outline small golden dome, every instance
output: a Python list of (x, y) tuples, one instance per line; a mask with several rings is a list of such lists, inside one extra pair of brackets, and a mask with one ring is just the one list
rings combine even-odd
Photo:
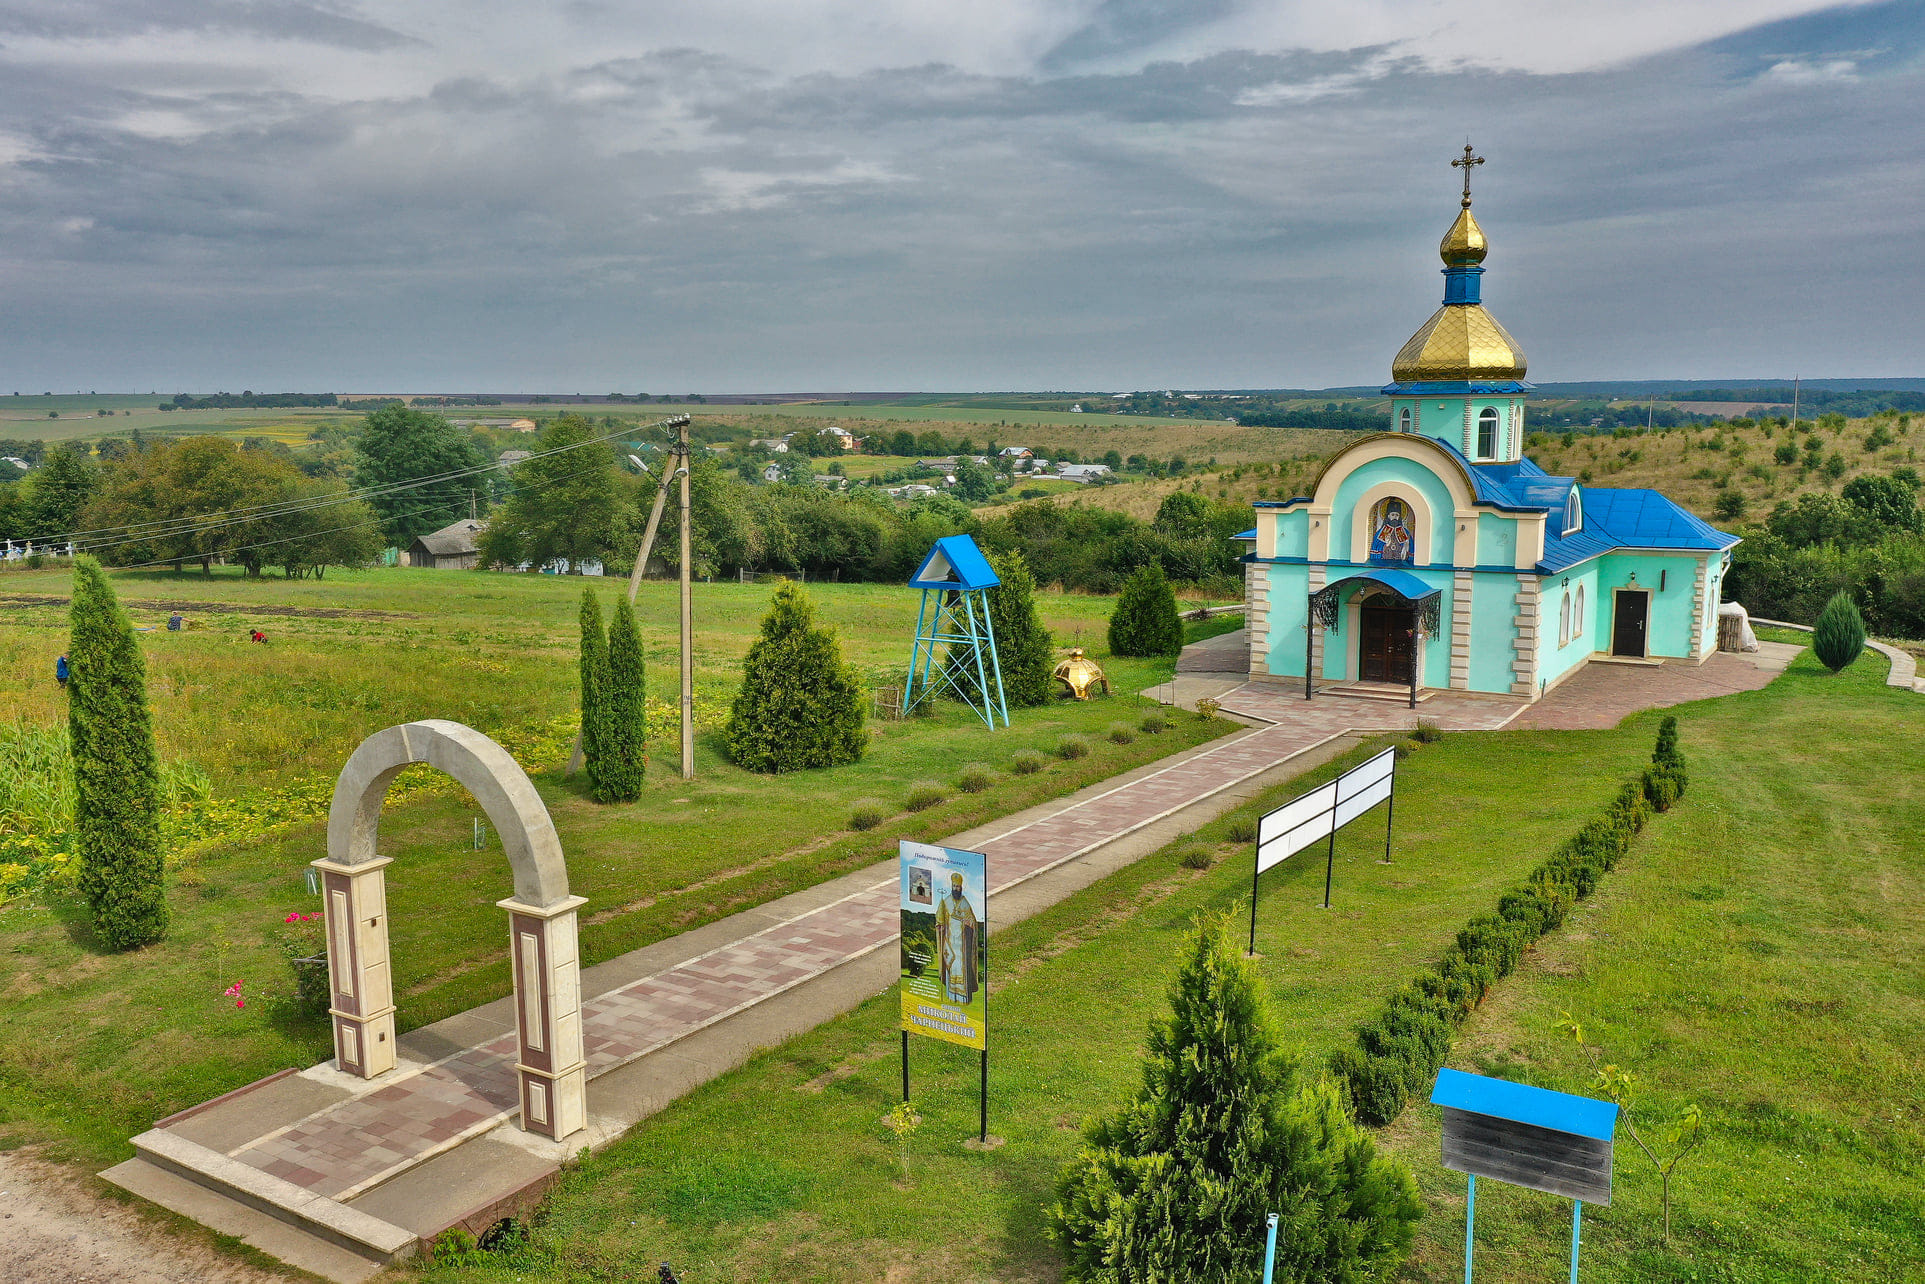
[(1450, 304), (1440, 308), (1401, 349), (1393, 360), (1392, 377), (1395, 382), (1470, 380), (1518, 380), (1526, 376), (1527, 360), (1517, 343), (1480, 304)]
[(1095, 686), (1100, 685), (1106, 697), (1110, 694), (1109, 681), (1100, 666), (1085, 657), (1084, 649), (1072, 647), (1068, 657), (1056, 666), (1053, 676), (1067, 688), (1066, 693), (1077, 700), (1088, 700)]
[(1489, 245), (1467, 202), (1440, 244), (1440, 255), (1445, 264), (1453, 266), (1479, 264), (1486, 256)]

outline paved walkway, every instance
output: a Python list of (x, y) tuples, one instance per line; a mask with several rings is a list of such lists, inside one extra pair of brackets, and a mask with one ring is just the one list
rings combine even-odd
[(1632, 713), (1765, 687), (1803, 648), (1765, 641), (1756, 653), (1714, 653), (1699, 665), (1677, 662), (1654, 665), (1615, 664), (1594, 660), (1521, 715), (1512, 726), (1519, 729), (1604, 729), (1613, 727)]
[[(590, 1080), (895, 941), (899, 925), (899, 892), (894, 875), (843, 898), (588, 1000), (583, 1003), (584, 1042)], [(508, 1033), (229, 1149), (231, 1158), (318, 1195), (344, 1201), (446, 1149), (489, 1130), (516, 1112), (515, 1037)], [(1225, 742), (980, 844), (989, 856), (990, 890), (995, 894), (1256, 774), (1355, 726), (1398, 725), (1399, 709), (1335, 700), (1324, 702), (1318, 716), (1266, 727)]]
[(1326, 735), (1349, 730), (1374, 731), (1409, 730), (1420, 720), (1434, 723), (1442, 730), (1496, 730), (1508, 724), (1527, 707), (1520, 701), (1447, 692), (1434, 693), (1411, 710), (1402, 699), (1388, 700), (1319, 692), (1313, 700), (1304, 700), (1300, 680), (1296, 683), (1249, 683), (1218, 697), (1224, 711), (1282, 726), (1322, 730)]

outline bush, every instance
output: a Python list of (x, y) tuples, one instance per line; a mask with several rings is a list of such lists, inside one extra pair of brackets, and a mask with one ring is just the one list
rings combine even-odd
[(1113, 655), (1127, 657), (1163, 657), (1176, 655), (1182, 648), (1182, 628), (1173, 593), (1160, 562), (1152, 561), (1138, 568), (1125, 584), (1108, 624), (1108, 646)]
[(1106, 733), (1108, 739), (1112, 742), (1119, 745), (1132, 744), (1136, 737), (1136, 731), (1126, 722), (1113, 722), (1108, 727)]
[(859, 831), (867, 831), (877, 827), (886, 819), (887, 811), (884, 805), (878, 801), (869, 799), (861, 799), (853, 805), (849, 824), (851, 829)]
[(1410, 738), (1419, 743), (1427, 744), (1439, 742), (1444, 736), (1444, 732), (1434, 720), (1423, 718), (1419, 718), (1416, 722)]
[(601, 776), (606, 764), (607, 710), (610, 681), (606, 635), (598, 602), (591, 588), (583, 587), (579, 618), (579, 651), (578, 655), (580, 724), (583, 760), (592, 796), (599, 798), (603, 791)]
[(948, 797), (948, 791), (939, 783), (932, 781), (920, 781), (911, 785), (904, 803), (905, 808), (912, 812), (918, 812), (939, 804)]
[(1109, 1284), (1172, 1280), (1205, 1280), (1250, 1284), (1261, 1276), (1266, 1214), (1283, 1208), (1288, 1230), (1278, 1238), (1278, 1278), (1288, 1281), (1381, 1279), (1393, 1274), (1409, 1248), (1421, 1209), (1409, 1171), (1376, 1153), (1373, 1142), (1351, 1122), (1329, 1086), (1301, 1081), (1295, 1060), (1282, 1050), (1270, 1004), (1255, 966), (1237, 953), (1225, 918), (1205, 921), (1188, 939), (1185, 961), (1169, 992), (1172, 1015), (1151, 1025), (1141, 1084), (1130, 1102), (1086, 1127), (1084, 1149), (1059, 1178), (1059, 1201), (1048, 1211), (1052, 1232), (1067, 1251), (1067, 1280)]
[(1201, 844), (1194, 844), (1179, 850), (1179, 862), (1185, 868), (1196, 870), (1206, 870), (1212, 867), (1215, 862), (1215, 856), (1209, 846)]
[(994, 771), (985, 764), (973, 763), (964, 766), (959, 773), (956, 782), (956, 787), (963, 792), (975, 794), (985, 791), (993, 783)]
[(1034, 774), (1041, 771), (1047, 761), (1046, 756), (1034, 749), (1021, 749), (1011, 756), (1011, 771), (1018, 775)]
[(131, 626), (97, 560), (83, 555), (75, 559), (71, 617), (69, 704), (70, 743), (75, 785), (74, 830), (79, 861), (79, 886), (90, 907), (94, 931), (110, 948), (126, 951), (160, 941), (168, 925), (159, 824), (160, 776), (145, 689), (143, 658)]
[(1863, 620), (1857, 607), (1847, 594), (1841, 591), (1833, 595), (1817, 618), (1813, 636), (1813, 651), (1817, 658), (1833, 673), (1837, 673), (1854, 662), (1863, 650), (1866, 634)]
[(1055, 661), (1053, 641), (1038, 612), (1033, 598), (1034, 580), (1020, 552), (1012, 550), (1006, 553), (991, 553), (988, 558), (1001, 583), (988, 594), (990, 622), (994, 631), (1006, 702), (1011, 706), (1036, 707), (1051, 702)]
[(1227, 836), (1230, 841), (1240, 843), (1253, 842), (1257, 835), (1257, 821), (1254, 817), (1240, 816), (1232, 819), (1227, 826)]
[(646, 698), (644, 656), (632, 609), (625, 597), (618, 598), (609, 631), (607, 659), (608, 684), (604, 698), (601, 743), (602, 767), (594, 785), (597, 802), (633, 802), (641, 798), (645, 777), (646, 731)]
[(816, 626), (809, 599), (793, 582), (784, 582), (775, 589), (770, 610), (744, 661), (744, 679), (723, 734), (732, 760), (749, 771), (781, 772), (839, 765), (859, 760), (867, 745), (861, 694), (853, 672), (843, 664), (837, 643), (828, 628)]
[(1064, 760), (1075, 760), (1087, 756), (1090, 751), (1090, 743), (1084, 736), (1072, 734), (1065, 736), (1058, 742), (1056, 754)]
[(1650, 768), (1637, 780), (1626, 783), (1606, 809), (1562, 844), (1523, 883), (1500, 896), (1496, 913), (1471, 919), (1437, 963), (1392, 996), (1372, 1019), (1357, 1028), (1354, 1047), (1340, 1049), (1331, 1057), (1330, 1071), (1346, 1091), (1359, 1120), (1375, 1126), (1388, 1124), (1429, 1084), (1448, 1052), (1452, 1030), (1482, 1002), (1493, 983), (1512, 972), (1526, 948), (1542, 934), (1560, 925), (1576, 901), (1590, 894), (1605, 873), (1617, 866), (1653, 811), (1669, 807), (1682, 792), (1685, 763), (1678, 747), (1676, 718), (1667, 716), (1661, 725)]
[(1170, 724), (1166, 718), (1160, 713), (1152, 713), (1143, 717), (1137, 726), (1144, 734), (1153, 735), (1160, 734), (1169, 728)]

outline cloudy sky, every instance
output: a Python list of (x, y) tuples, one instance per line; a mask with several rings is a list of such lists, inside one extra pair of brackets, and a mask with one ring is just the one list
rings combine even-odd
[(1493, 242), (1484, 297), (1528, 351), (1535, 379), (1925, 375), (1925, 0), (1827, 6), (1795, 0), (959, 0), (0, 0), (0, 389), (714, 391), (1332, 386), (1386, 380), (1390, 356), (1440, 298), (1435, 244), (1456, 211), (1452, 157), (1468, 135), (1488, 161), (1476, 174), (1477, 210)]

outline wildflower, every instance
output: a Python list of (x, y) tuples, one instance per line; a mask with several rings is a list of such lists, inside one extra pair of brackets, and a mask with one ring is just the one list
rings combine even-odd
[(222, 992), (225, 997), (238, 997), (241, 992), (243, 984), (243, 980), (238, 980)]

